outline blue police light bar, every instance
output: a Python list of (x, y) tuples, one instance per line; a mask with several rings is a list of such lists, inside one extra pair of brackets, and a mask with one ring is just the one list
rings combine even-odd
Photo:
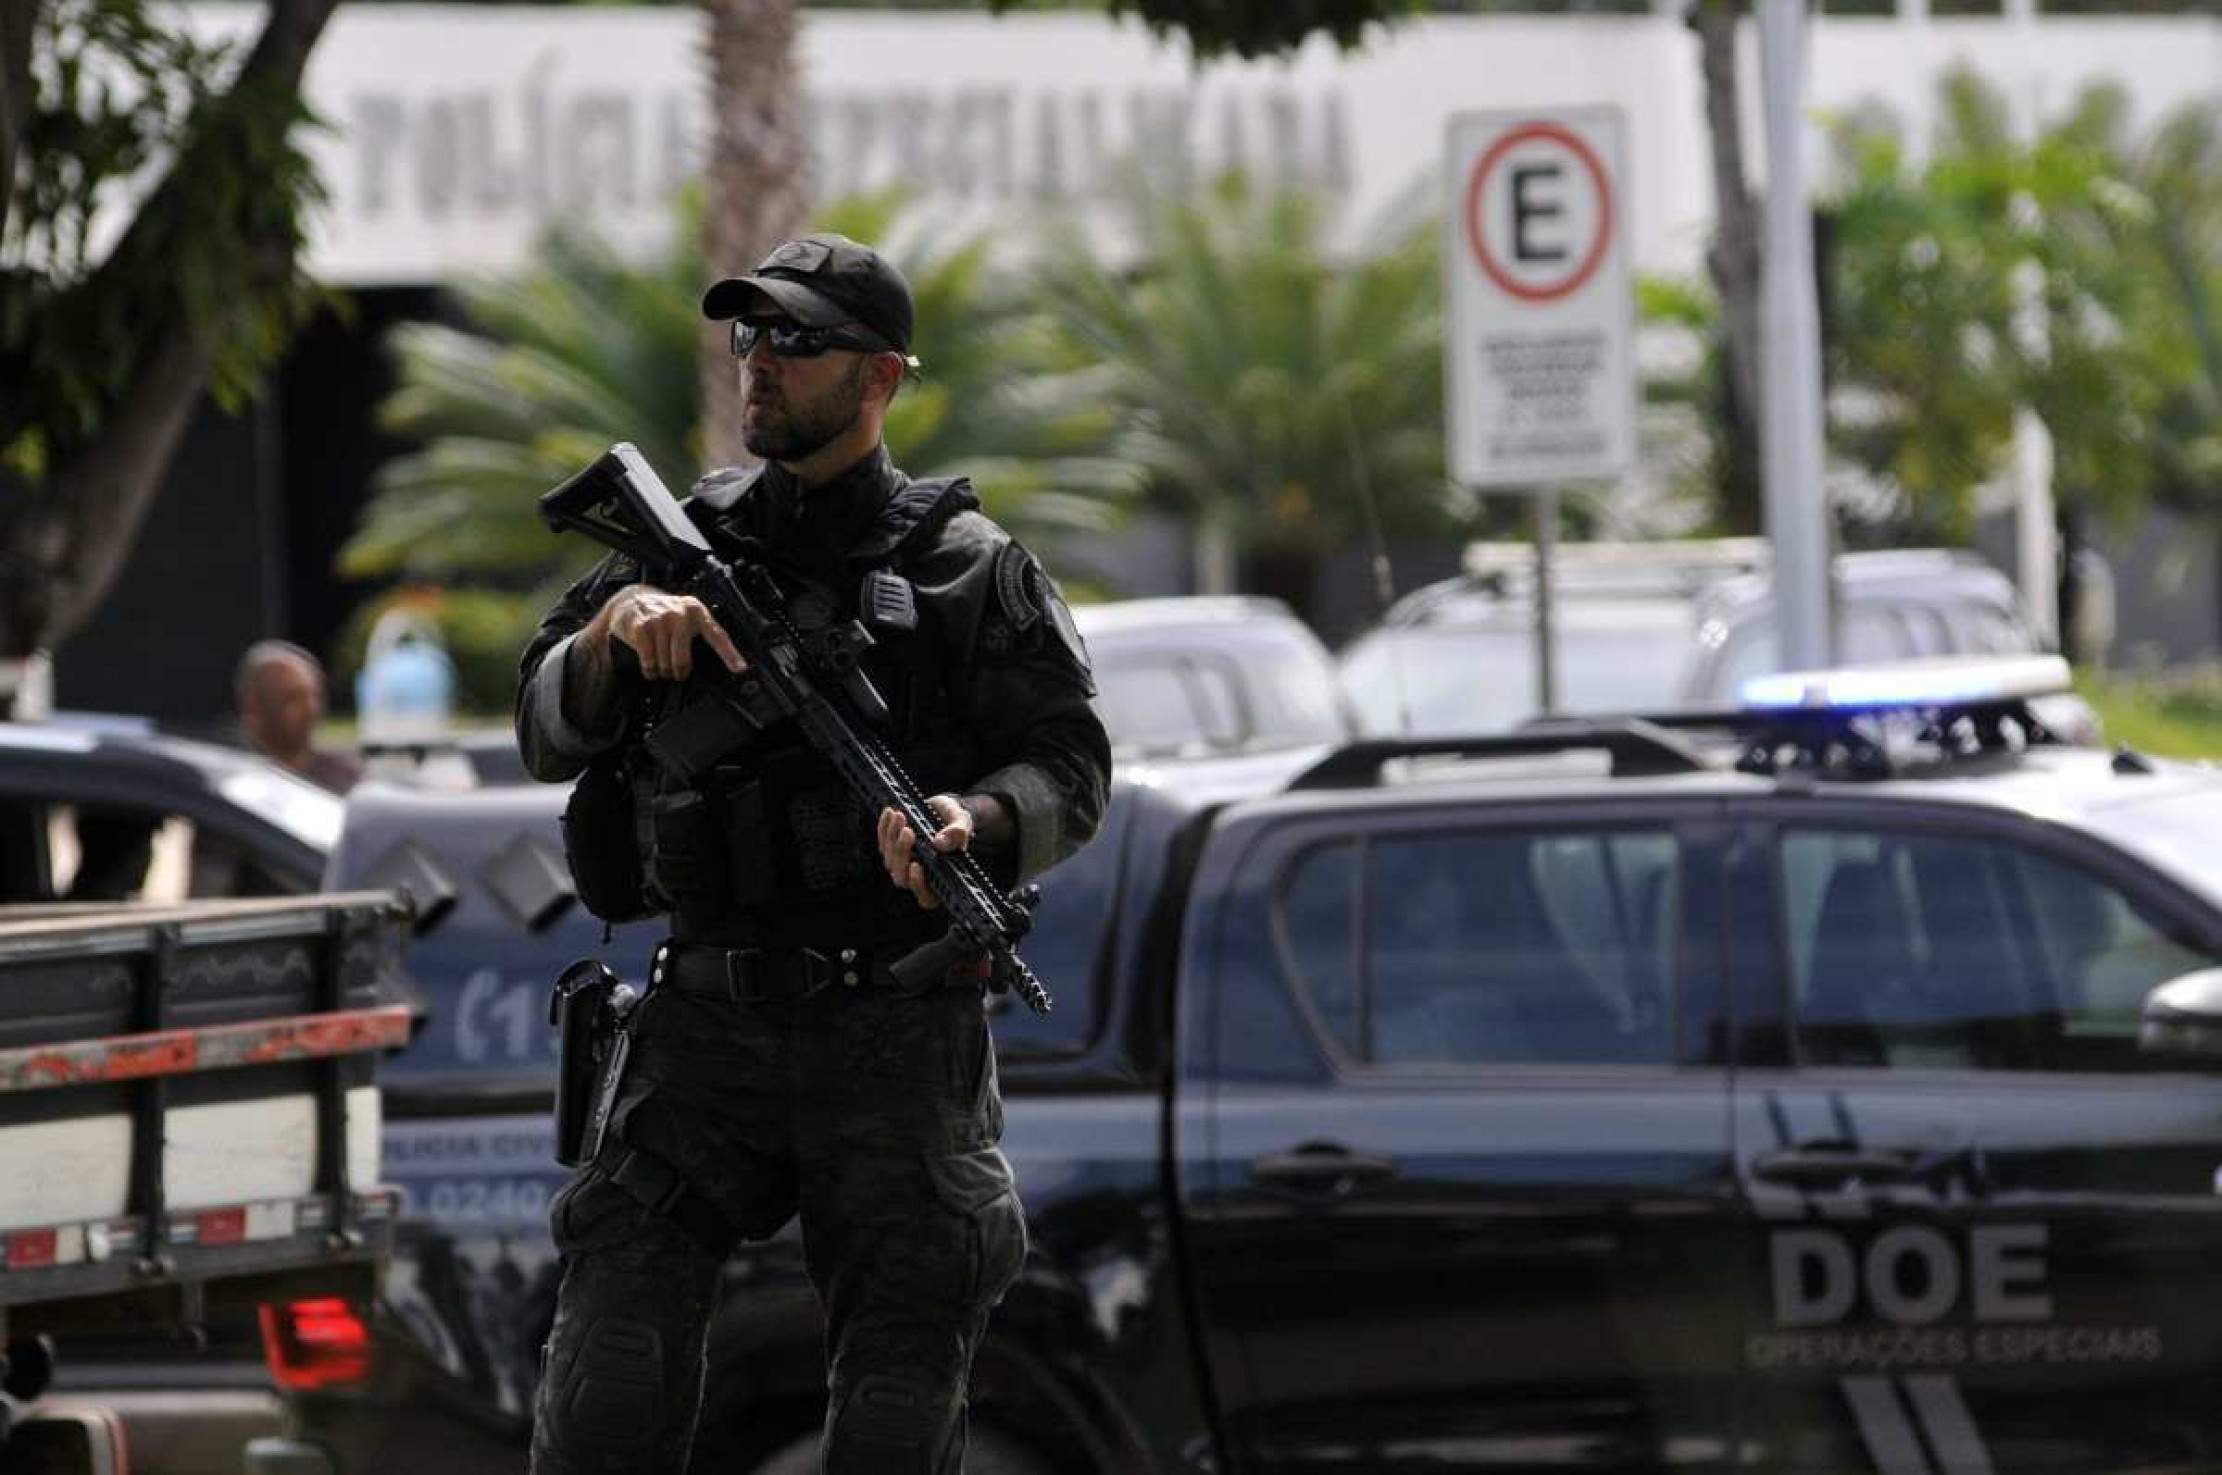
[(2072, 689), (2069, 664), (2056, 654), (2023, 656), (1933, 657), (1856, 667), (1779, 673), (1746, 679), (1738, 692), (1743, 707), (1762, 710), (1861, 711), (1950, 707), (2021, 701), (2064, 693)]

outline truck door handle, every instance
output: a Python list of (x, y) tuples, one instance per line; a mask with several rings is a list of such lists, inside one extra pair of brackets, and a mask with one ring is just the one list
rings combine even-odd
[(1360, 1184), (1392, 1178), (1396, 1173), (1395, 1161), (1385, 1156), (1356, 1152), (1332, 1142), (1306, 1142), (1285, 1153), (1271, 1154), (1252, 1161), (1251, 1170), (1254, 1179), (1269, 1185), (1341, 1197), (1355, 1190)]
[(1759, 1180), (1805, 1190), (1836, 1189), (1854, 1181), (1901, 1182), (1917, 1174), (1921, 1167), (1903, 1154), (1848, 1145), (1812, 1144), (1763, 1152), (1753, 1159), (1751, 1173)]

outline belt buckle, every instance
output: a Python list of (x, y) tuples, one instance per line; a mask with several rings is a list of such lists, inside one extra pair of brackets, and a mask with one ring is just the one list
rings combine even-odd
[(755, 966), (762, 954), (758, 949), (723, 949), (726, 993), (728, 1001), (736, 1005), (745, 1005), (757, 1001), (749, 989), (750, 975), (759, 971)]
[(838, 980), (840, 971), (832, 959), (812, 948), (798, 948), (805, 984), (800, 996), (804, 998), (813, 997)]

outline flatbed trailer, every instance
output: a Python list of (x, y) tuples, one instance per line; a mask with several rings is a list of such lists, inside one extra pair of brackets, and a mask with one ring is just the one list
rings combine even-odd
[(392, 1246), (398, 1195), (380, 1181), (377, 1055), (407, 1043), (417, 1008), (398, 961), (412, 913), (389, 892), (139, 906), (0, 907), (0, 1339), (11, 1351), (11, 1394), (35, 1393), (22, 1368), (80, 1332), (194, 1328), (266, 1305), (326, 1297), (366, 1306), (376, 1298)]

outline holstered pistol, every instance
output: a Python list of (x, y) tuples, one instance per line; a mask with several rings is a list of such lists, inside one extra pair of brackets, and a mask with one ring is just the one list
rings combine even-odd
[(573, 1168), (594, 1160), (604, 1136), (629, 1051), (629, 1021), (640, 994), (598, 959), (582, 959), (565, 969), (552, 988), (549, 1022), (558, 1030), (558, 1068), (555, 1101), (555, 1158), (560, 1165)]

